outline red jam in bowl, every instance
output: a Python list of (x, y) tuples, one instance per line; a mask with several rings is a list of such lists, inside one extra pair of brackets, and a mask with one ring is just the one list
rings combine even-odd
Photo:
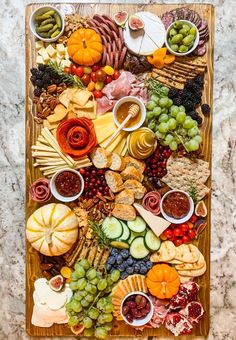
[(81, 187), (81, 180), (79, 175), (71, 171), (64, 171), (60, 173), (59, 173), (55, 180), (55, 185), (58, 192), (61, 196), (67, 197), (71, 197), (75, 196), (80, 193)]
[(185, 217), (188, 213), (190, 209), (190, 204), (189, 199), (187, 195), (181, 192), (172, 192), (168, 194), (167, 194), (163, 201), (162, 205), (163, 207), (164, 212), (169, 216), (176, 219), (180, 219)]

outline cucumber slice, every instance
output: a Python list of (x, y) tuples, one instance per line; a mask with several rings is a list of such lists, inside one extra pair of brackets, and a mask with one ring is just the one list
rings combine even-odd
[(138, 233), (131, 231), (131, 232), (130, 236), (128, 240), (128, 243), (131, 244), (134, 239), (139, 236), (145, 236), (146, 232), (146, 230), (140, 233)]
[(109, 239), (116, 239), (120, 237), (122, 235), (123, 231), (123, 227), (119, 220), (114, 217), (106, 217), (103, 222), (102, 225), (102, 229), (106, 235)]
[(146, 227), (146, 222), (139, 216), (137, 217), (136, 218), (136, 219), (132, 221), (128, 221), (128, 225), (129, 229), (135, 232), (141, 233), (141, 232), (145, 231)]
[(151, 251), (156, 251), (160, 248), (161, 244), (161, 242), (160, 238), (155, 235), (152, 230), (148, 230), (146, 234), (145, 233), (144, 242), (145, 246)]
[(112, 247), (124, 249), (129, 249), (129, 244), (125, 242), (121, 241), (117, 241), (115, 240), (110, 243), (110, 244)]
[(149, 254), (149, 250), (146, 247), (144, 243), (144, 238), (140, 236), (138, 237), (136, 237), (132, 242), (130, 246), (130, 253), (133, 258), (137, 259), (141, 259), (145, 257)]
[(119, 222), (121, 223), (123, 228), (123, 232), (120, 238), (120, 240), (127, 241), (129, 239), (131, 232), (127, 225), (122, 221)]

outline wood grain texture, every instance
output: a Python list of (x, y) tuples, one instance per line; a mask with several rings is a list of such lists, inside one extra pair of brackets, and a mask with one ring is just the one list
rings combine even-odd
[[(35, 143), (41, 127), (34, 122), (33, 118), (35, 113), (32, 101), (33, 95), (33, 88), (30, 82), (30, 68), (35, 66), (36, 53), (35, 48), (35, 40), (29, 29), (29, 17), (33, 10), (43, 4), (31, 4), (26, 7), (25, 20), (26, 48), (26, 122), (25, 126), (26, 142), (26, 220), (40, 205), (29, 199), (28, 194), (29, 187), (34, 180), (42, 175), (39, 170), (33, 167), (33, 161), (31, 155), (31, 145)], [(35, 279), (40, 276), (39, 261), (38, 253), (26, 242), (26, 326), (27, 334), (33, 336), (73, 336), (68, 326), (56, 325), (50, 328), (42, 328), (36, 327), (31, 324), (31, 319), (33, 304), (32, 298)], [(199, 295), (199, 299), (203, 304), (205, 312), (205, 316), (196, 328), (195, 326), (193, 333), (188, 339), (195, 339), (199, 336), (207, 336), (209, 329), (210, 291), (210, 222), (211, 200), (209, 195), (206, 200), (208, 212), (208, 223), (207, 227), (198, 240), (196, 244), (204, 255), (207, 263), (207, 270), (205, 274), (197, 280), (201, 287)], [(203, 97), (203, 102), (208, 102), (212, 108), (213, 55), (214, 41), (214, 8), (212, 5), (200, 4), (185, 5), (196, 11), (204, 18), (208, 20), (210, 36), (205, 57), (207, 62), (207, 72), (205, 75), (205, 85)], [(121, 9), (121, 4), (53, 4), (65, 14), (77, 12), (82, 15), (91, 16), (95, 13), (111, 15)], [(115, 339), (120, 336), (137, 337), (157, 336), (172, 337), (171, 333), (164, 328), (148, 330), (143, 332), (139, 332), (124, 324), (115, 321), (112, 333)], [(164, 12), (184, 5), (175, 5), (141, 4), (137, 5), (133, 4), (122, 4), (122, 9), (130, 13), (134, 13), (138, 11), (144, 10), (152, 12), (160, 16)], [(205, 119), (202, 126), (204, 159), (210, 162), (211, 167), (212, 139), (212, 116)], [(206, 184), (211, 187), (211, 177)]]

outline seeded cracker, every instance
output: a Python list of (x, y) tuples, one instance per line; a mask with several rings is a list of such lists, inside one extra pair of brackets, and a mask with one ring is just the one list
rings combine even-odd
[(210, 175), (209, 164), (208, 162), (198, 159), (193, 161), (185, 157), (175, 157), (171, 156), (168, 160), (167, 165), (167, 175), (162, 178), (162, 181), (167, 184), (170, 188), (183, 190), (188, 192), (190, 183), (195, 183), (197, 190), (197, 199), (200, 200), (207, 194), (209, 193), (210, 189), (204, 184), (207, 180)]

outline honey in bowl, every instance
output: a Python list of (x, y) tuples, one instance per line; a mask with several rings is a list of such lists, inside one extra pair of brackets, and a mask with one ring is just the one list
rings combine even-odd
[[(135, 104), (138, 105), (136, 102), (132, 101), (129, 101), (122, 103), (118, 108), (116, 112), (116, 118), (120, 125), (128, 115), (129, 110), (131, 106), (131, 105)], [(125, 128), (130, 128), (134, 126), (140, 122), (142, 115), (140, 105), (138, 114), (134, 117), (129, 119), (130, 120), (126, 123)]]

